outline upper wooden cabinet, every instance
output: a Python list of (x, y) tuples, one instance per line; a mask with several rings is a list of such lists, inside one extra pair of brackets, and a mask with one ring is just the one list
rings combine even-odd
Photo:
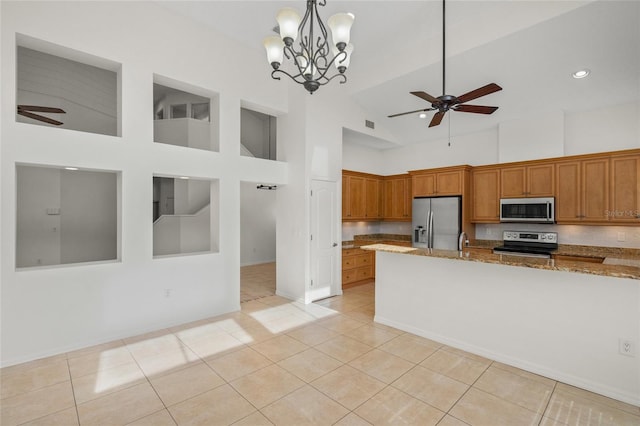
[(472, 222), (471, 211), (472, 211), (471, 182), (471, 173), (472, 167), (468, 165), (457, 166), (441, 168), (409, 171), (412, 178), (412, 191), (413, 197), (450, 196), (461, 196), (462, 203), (461, 226), (461, 230), (465, 232), (469, 235), (475, 235), (475, 228)]
[(379, 176), (356, 172), (347, 171), (343, 171), (342, 194), (342, 211), (343, 221), (348, 220), (356, 220), (360, 221), (373, 220), (378, 220), (382, 219), (381, 180)]
[(609, 165), (609, 157), (562, 162), (558, 162), (556, 166), (557, 182), (555, 194), (556, 198), (556, 223), (587, 223), (607, 222), (609, 218), (610, 186)]
[(399, 175), (385, 176), (383, 180), (383, 219), (390, 221), (411, 221), (412, 193), (411, 176), (407, 174)]
[(548, 164), (539, 164), (528, 166), (507, 167), (501, 168), (501, 175), (500, 194), (501, 198), (545, 197), (553, 196), (555, 187), (554, 189), (555, 168), (553, 163)]
[(640, 224), (640, 154), (634, 155), (612, 156), (610, 165), (611, 173), (611, 199), (609, 217), (612, 222), (619, 223), (629, 223)]
[(365, 178), (365, 218), (382, 219), (382, 212), (381, 179), (377, 178)]
[(499, 223), (500, 182), (501, 176), (501, 170), (498, 168), (483, 169), (479, 168), (472, 171), (472, 196), (472, 221), (479, 223)]
[(472, 221), (479, 223), (499, 223), (499, 198), (548, 197), (556, 197), (555, 210), (556, 222), (560, 224), (585, 224), (602, 225), (606, 224), (635, 225), (640, 224), (640, 150), (623, 151), (582, 155), (542, 160), (475, 167), (472, 171)]
[(445, 196), (452, 195), (463, 195), (465, 175), (470, 170), (470, 166), (458, 166), (447, 168), (411, 171), (413, 191), (413, 197)]

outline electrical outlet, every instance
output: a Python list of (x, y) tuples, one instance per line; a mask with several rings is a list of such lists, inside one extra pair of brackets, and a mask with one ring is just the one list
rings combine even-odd
[(173, 290), (174, 289), (164, 289), (164, 294), (165, 298), (167, 298), (171, 297)]
[(626, 241), (626, 237), (625, 232), (618, 232), (617, 239), (618, 242), (622, 242)]
[(635, 357), (636, 353), (636, 342), (633, 341), (629, 339), (620, 338), (619, 341), (619, 353), (626, 356)]

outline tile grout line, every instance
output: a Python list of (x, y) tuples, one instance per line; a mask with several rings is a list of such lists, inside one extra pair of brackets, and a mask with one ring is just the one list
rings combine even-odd
[(68, 371), (71, 388), (72, 393), (74, 402), (74, 406), (76, 414), (76, 416), (79, 425), (81, 424), (78, 407), (78, 405), (75, 393), (75, 387), (73, 382), (73, 378), (70, 371), (70, 366), (69, 362), (68, 353), (65, 353), (66, 362)]
[(542, 411), (540, 419), (538, 423), (538, 426), (542, 423), (545, 417), (545, 414), (549, 408), (552, 399), (557, 387), (558, 381), (554, 381), (554, 384), (548, 400), (543, 411)]

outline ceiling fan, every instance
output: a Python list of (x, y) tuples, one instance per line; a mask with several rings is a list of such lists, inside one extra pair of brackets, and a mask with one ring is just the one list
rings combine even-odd
[(17, 105), (17, 114), (36, 120), (50, 124), (58, 126), (63, 124), (62, 122), (49, 118), (39, 114), (35, 114), (34, 112), (54, 113), (59, 114), (63, 114), (67, 112), (59, 108), (53, 107), (49, 107), (29, 105)]
[(491, 114), (496, 111), (498, 107), (475, 105), (468, 105), (464, 103), (492, 93), (503, 90), (498, 84), (492, 83), (466, 93), (458, 97), (446, 94), (445, 87), (445, 63), (446, 59), (445, 54), (445, 0), (443, 0), (442, 27), (443, 32), (442, 41), (442, 49), (443, 55), (442, 67), (443, 83), (442, 96), (434, 97), (423, 91), (415, 91), (410, 93), (431, 103), (431, 107), (407, 112), (390, 115), (387, 117), (391, 118), (418, 112), (423, 112), (436, 110), (438, 111), (433, 117), (428, 127), (436, 126), (440, 124), (446, 112), (450, 110), (455, 111), (482, 114)]

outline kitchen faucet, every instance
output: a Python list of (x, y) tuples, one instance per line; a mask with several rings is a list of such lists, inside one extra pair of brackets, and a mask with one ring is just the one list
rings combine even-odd
[(462, 248), (469, 245), (469, 240), (468, 240), (466, 232), (462, 231), (460, 234), (458, 244), (458, 250), (461, 251), (464, 249)]

